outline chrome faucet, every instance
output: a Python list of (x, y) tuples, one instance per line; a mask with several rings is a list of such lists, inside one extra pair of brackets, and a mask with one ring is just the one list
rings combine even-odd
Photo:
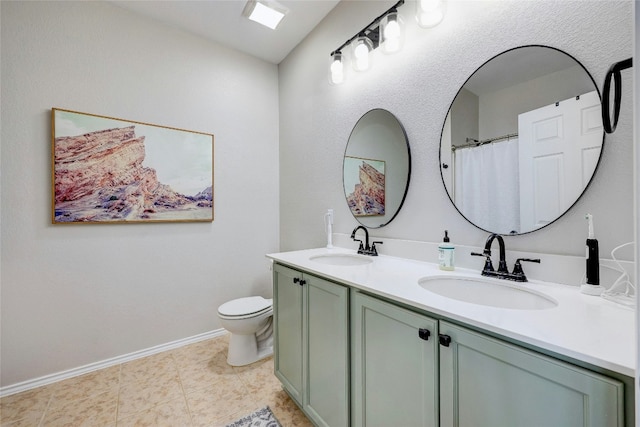
[[(361, 225), (352, 230), (351, 239), (355, 241), (360, 242), (359, 247), (357, 253), (367, 255), (374, 256), (378, 255), (377, 251), (376, 244), (381, 244), (384, 242), (373, 242), (371, 246), (369, 244), (369, 234), (367, 228)], [(362, 240), (356, 238), (356, 232), (361, 229), (365, 232), (365, 240), (364, 245)]]
[[(481, 256), (485, 257), (485, 263), (481, 275), (486, 276), (493, 277), (520, 282), (526, 282), (527, 279), (522, 268), (521, 261), (540, 263), (540, 259), (517, 258), (512, 274), (509, 272), (506, 262), (506, 254), (504, 240), (501, 235), (493, 233), (487, 239), (483, 253), (476, 253), (472, 252), (471, 255), (476, 256)], [(491, 249), (493, 242), (496, 238), (498, 240), (500, 257), (497, 271), (495, 271), (493, 265), (491, 257)]]

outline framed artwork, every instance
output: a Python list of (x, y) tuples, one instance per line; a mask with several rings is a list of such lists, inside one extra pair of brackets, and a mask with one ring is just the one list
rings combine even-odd
[(210, 134), (54, 108), (52, 112), (52, 224), (85, 223), (146, 223), (169, 222), (213, 222), (213, 159), (214, 137)]
[(361, 158), (357, 157), (344, 156), (344, 189), (348, 204), (354, 216), (378, 216), (385, 215), (385, 161)]

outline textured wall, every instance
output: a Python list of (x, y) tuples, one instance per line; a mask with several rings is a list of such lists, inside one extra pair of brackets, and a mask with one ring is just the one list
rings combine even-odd
[[(2, 126), (1, 237), (1, 289), (2, 387), (8, 385), (218, 329), (217, 306), (230, 299), (253, 294), (271, 296), (270, 274), (264, 254), (278, 250), (278, 67), (158, 24), (105, 2), (2, 2), (1, 7), (1, 122)], [(211, 223), (120, 225), (51, 225), (50, 108), (57, 107), (215, 134), (214, 190), (215, 221)]]
[[(440, 133), (449, 106), (461, 84), (486, 60), (507, 49), (528, 44), (544, 44), (561, 49), (580, 60), (601, 86), (609, 64), (632, 56), (633, 15), (631, 1), (451, 1), (444, 22), (432, 29), (419, 29), (413, 18), (414, 3), (410, 0), (398, 10), (405, 15), (408, 31), (403, 51), (391, 57), (377, 52), (372, 70), (356, 75), (353, 71), (342, 86), (330, 86), (327, 82), (329, 53), (395, 2), (341, 2), (316, 29), (279, 67), (280, 95), (281, 250), (324, 246), (322, 214), (326, 208), (335, 208), (335, 233), (350, 233), (356, 223), (348, 210), (342, 194), (342, 155), (351, 129), (362, 114), (373, 108), (385, 108), (397, 116), (406, 129), (412, 152), (412, 172), (410, 188), (402, 211), (389, 226), (373, 231), (374, 236), (432, 242), (440, 241), (443, 229), (448, 229), (454, 243), (478, 246), (484, 245), (486, 233), (467, 223), (452, 206), (442, 184), (438, 162)], [(619, 128), (613, 136), (607, 136), (603, 156), (595, 179), (582, 199), (562, 218), (544, 229), (530, 234), (505, 238), (508, 249), (555, 254), (583, 255), (586, 235), (585, 212), (593, 213), (602, 256), (608, 257), (612, 247), (633, 240), (632, 87), (631, 73), (627, 72)]]

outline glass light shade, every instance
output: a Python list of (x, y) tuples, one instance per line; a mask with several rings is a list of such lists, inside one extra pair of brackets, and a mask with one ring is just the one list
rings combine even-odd
[(392, 11), (385, 16), (381, 21), (380, 28), (380, 39), (383, 52), (389, 54), (395, 53), (401, 50), (404, 42), (404, 27), (402, 18), (397, 11)]
[(370, 39), (365, 36), (359, 36), (351, 43), (353, 60), (352, 58), (353, 67), (357, 71), (366, 71), (371, 67), (372, 63), (372, 57), (373, 45)]
[(329, 72), (329, 77), (330, 83), (336, 85), (340, 84), (344, 82), (344, 59), (341, 53), (337, 52), (331, 56), (331, 60)]
[(416, 19), (419, 25), (424, 28), (430, 28), (439, 24), (444, 17), (446, 10), (446, 0), (416, 0)]

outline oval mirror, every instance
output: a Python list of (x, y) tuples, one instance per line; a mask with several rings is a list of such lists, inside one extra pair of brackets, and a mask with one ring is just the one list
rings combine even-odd
[(468, 221), (487, 232), (516, 235), (535, 231), (555, 221), (574, 205), (592, 180), (599, 162), (604, 142), (599, 90), (590, 74), (575, 58), (555, 48), (535, 45), (511, 49), (490, 59), (472, 74), (458, 92), (451, 105), (442, 130), (440, 149), (440, 165), (443, 182), (449, 196), (457, 209)]
[(343, 161), (343, 183), (346, 200), (351, 212), (359, 223), (368, 228), (378, 228), (389, 224), (398, 213), (404, 201), (408, 189), (411, 165), (409, 144), (404, 128), (393, 114), (383, 109), (373, 109), (362, 116), (355, 125), (348, 140)]

